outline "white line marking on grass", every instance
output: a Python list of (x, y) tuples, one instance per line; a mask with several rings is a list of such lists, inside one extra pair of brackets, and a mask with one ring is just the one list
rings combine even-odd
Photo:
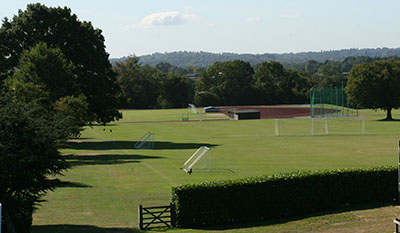
[[(155, 173), (159, 175), (159, 176), (170, 184), (170, 185), (175, 186), (177, 185), (177, 183), (171, 179), (166, 175), (159, 170), (155, 168), (149, 164), (146, 163), (142, 161), (138, 164), (142, 164), (146, 167), (151, 170)], [(117, 146), (126, 154), (130, 154), (130, 152), (129, 151), (125, 149), (120, 147), (117, 143), (113, 143)], [(93, 129), (91, 130), (95, 131), (93, 132), (102, 138), (107, 141), (114, 142), (111, 140), (107, 140), (101, 135)]]

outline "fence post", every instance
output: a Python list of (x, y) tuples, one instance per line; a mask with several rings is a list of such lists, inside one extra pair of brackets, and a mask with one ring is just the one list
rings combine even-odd
[(171, 226), (174, 227), (176, 226), (176, 214), (175, 205), (174, 203), (170, 203), (170, 210), (171, 222)]
[(139, 205), (138, 209), (139, 225), (139, 229), (142, 230), (143, 230), (143, 218), (142, 213), (143, 215), (142, 205)]

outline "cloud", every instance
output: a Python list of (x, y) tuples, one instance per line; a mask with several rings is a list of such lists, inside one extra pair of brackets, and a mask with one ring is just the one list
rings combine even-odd
[(281, 18), (283, 18), (292, 19), (301, 17), (301, 14), (298, 12), (293, 12), (291, 13), (282, 13), (278, 16)]
[(184, 9), (186, 11), (195, 11), (195, 9), (191, 6), (184, 6), (183, 10)]
[(210, 23), (209, 26), (209, 27), (214, 28), (216, 25), (214, 23)]
[(171, 11), (167, 12), (164, 12), (154, 13), (146, 16), (142, 18), (141, 22), (135, 25), (131, 26), (126, 26), (127, 29), (148, 28), (152, 27), (153, 26), (165, 26), (182, 25), (197, 18), (197, 15), (193, 14), (183, 14), (177, 11)]
[(250, 24), (254, 24), (260, 21), (261, 19), (258, 17), (249, 17), (251, 18), (247, 18), (246, 21), (246, 22)]

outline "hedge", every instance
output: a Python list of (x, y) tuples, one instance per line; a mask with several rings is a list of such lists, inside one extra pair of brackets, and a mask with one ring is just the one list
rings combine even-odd
[(364, 169), (359, 168), (322, 171), (312, 171), (274, 174), (276, 175), (253, 177), (236, 180), (217, 181), (183, 185), (172, 188), (172, 200), (176, 207), (176, 227), (195, 227), (225, 225), (259, 221), (278, 218), (297, 216), (322, 211), (335, 209), (355, 204), (374, 202), (391, 202), (397, 200), (397, 167), (377, 167)]

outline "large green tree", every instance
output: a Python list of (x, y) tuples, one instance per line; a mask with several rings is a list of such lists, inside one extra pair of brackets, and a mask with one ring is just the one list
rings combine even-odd
[(355, 65), (350, 72), (348, 79), (347, 89), (346, 91), (349, 97), (350, 102), (358, 106), (375, 109), (382, 109), (387, 111), (386, 120), (392, 120), (392, 109), (400, 108), (400, 61), (390, 60), (382, 60), (380, 61), (375, 61), (372, 63), (364, 63)]
[(239, 60), (232, 60), (234, 61), (218, 62), (214, 63), (211, 67), (208, 68), (206, 72), (203, 72), (198, 83), (198, 92), (205, 91), (213, 93), (220, 98), (222, 104), (229, 105), (252, 104), (253, 100), (252, 89), (254, 71), (250, 64), (250, 63)]
[(56, 115), (64, 120), (68, 120), (64, 125), (65, 131), (71, 136), (78, 136), (86, 123), (90, 122), (93, 114), (88, 109), (88, 104), (86, 96), (80, 92), (79, 85), (76, 80), (76, 76), (74, 73), (75, 68), (72, 63), (67, 61), (59, 49), (49, 48), (42, 42), (28, 50), (24, 51), (21, 57), (18, 65), (18, 69), (11, 77), (6, 80), (5, 85), (12, 94), (18, 99), (26, 103), (28, 103), (34, 100), (41, 104), (48, 114)]
[(67, 139), (63, 126), (63, 119), (56, 116), (48, 115), (46, 109), (39, 103), (36, 100), (28, 102), (23, 101), (10, 93), (6, 94), (0, 94), (0, 202), (3, 206), (3, 215), (5, 222), (6, 233), (23, 233), (30, 232), (30, 228), (32, 221), (32, 214), (35, 206), (39, 204), (41, 198), (45, 192), (54, 188), (56, 183), (49, 177), (58, 174), (63, 170), (67, 168), (67, 164), (57, 148)]
[(189, 103), (193, 102), (194, 94), (194, 88), (192, 83), (190, 79), (183, 75), (172, 73), (164, 74), (166, 73), (159, 75), (159, 80), (161, 88), (160, 89), (160, 94), (158, 102), (158, 105), (163, 108), (183, 108), (187, 107)]
[(14, 72), (12, 78), (6, 81), (12, 82), (29, 82), (34, 84), (43, 86), (50, 95), (49, 97), (51, 102), (54, 102), (61, 98), (66, 96), (77, 95), (80, 93), (79, 86), (76, 75), (74, 74), (75, 66), (65, 58), (59, 48), (48, 48), (46, 44), (42, 42), (40, 42), (29, 50), (25, 50), (21, 55), (18, 66), (18, 70)]
[(157, 80), (157, 76), (160, 71), (153, 67), (147, 66), (141, 66), (139, 63), (139, 59), (135, 56), (129, 56), (125, 61), (121, 62), (116, 62), (113, 68), (117, 75), (117, 82), (120, 86), (127, 100), (125, 107), (130, 108), (144, 109), (145, 108), (155, 108), (157, 105), (157, 99), (159, 95), (160, 89), (160, 85)]
[(71, 61), (76, 68), (75, 72), (79, 88), (86, 97), (89, 104), (88, 108), (93, 114), (92, 120), (103, 122), (108, 122), (122, 117), (118, 110), (120, 102), (120, 91), (115, 82), (115, 75), (108, 60), (108, 55), (105, 50), (104, 39), (101, 29), (95, 29), (90, 22), (83, 22), (79, 21), (76, 15), (71, 13), (70, 8), (63, 7), (51, 8), (38, 3), (28, 5), (25, 11), (20, 10), (11, 20), (5, 18), (0, 29), (0, 79), (4, 79), (15, 71), (18, 65), (20, 59), (25, 50), (28, 50), (40, 42), (45, 42), (49, 48), (59, 48), (67, 60)]
[(278, 62), (270, 61), (272, 62), (265, 62), (258, 64), (254, 76), (255, 81), (254, 84), (257, 96), (256, 100), (258, 104), (276, 104), (280, 103), (281, 98), (280, 93), (281, 92), (279, 82), (285, 78), (285, 72), (283, 66)]
[(257, 69), (254, 75), (254, 90), (257, 96), (255, 100), (257, 104), (284, 104), (303, 103), (307, 102), (308, 96), (308, 90), (311, 88), (311, 84), (307, 74), (290, 69), (285, 69), (281, 63), (273, 61), (269, 62), (265, 62), (258, 64)]

